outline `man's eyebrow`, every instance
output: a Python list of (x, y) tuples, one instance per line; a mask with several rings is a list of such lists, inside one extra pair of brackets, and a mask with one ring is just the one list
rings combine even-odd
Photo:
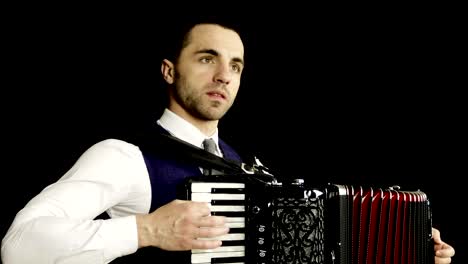
[[(196, 51), (195, 54), (200, 54), (204, 53), (213, 55), (214, 56), (219, 56), (219, 52), (213, 49), (203, 49)], [(234, 57), (232, 60), (232, 61), (243, 64), (244, 66), (244, 62), (242, 58), (238, 57)]]

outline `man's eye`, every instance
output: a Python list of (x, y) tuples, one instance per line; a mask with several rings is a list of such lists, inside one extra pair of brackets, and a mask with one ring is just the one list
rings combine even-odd
[(213, 60), (210, 58), (208, 58), (204, 57), (206, 58), (202, 58), (199, 60), (203, 63), (211, 63)]
[(242, 71), (240, 70), (242, 70), (240, 66), (236, 64), (233, 64), (231, 67), (233, 71), (238, 73)]

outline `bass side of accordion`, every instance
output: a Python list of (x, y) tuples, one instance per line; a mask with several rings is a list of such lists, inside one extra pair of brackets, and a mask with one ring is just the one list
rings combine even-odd
[(398, 188), (380, 188), (365, 186), (330, 184), (319, 186), (312, 186), (299, 179), (286, 183), (277, 182), (274, 178), (263, 175), (250, 174), (214, 175), (190, 178), (185, 185), (185, 197), (190, 200), (208, 202), (211, 206), (212, 215), (226, 215), (230, 233), (220, 238), (224, 244), (215, 250), (191, 250), (191, 263), (240, 263), (271, 264), (323, 263), (358, 264), (364, 263), (401, 264), (429, 264), (434, 262), (432, 245), (430, 203), (425, 193), (421, 191), (403, 191)]
[(379, 188), (368, 186), (361, 186), (328, 184), (327, 189), (326, 204), (327, 241), (330, 252), (334, 252), (337, 263), (386, 263), (401, 264), (424, 263), (434, 263), (432, 236), (431, 232), (432, 224), (430, 205), (427, 195), (421, 191), (403, 191), (399, 187)]

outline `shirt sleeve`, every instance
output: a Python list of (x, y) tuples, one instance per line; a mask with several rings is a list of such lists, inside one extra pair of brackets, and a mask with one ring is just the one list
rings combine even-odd
[[(1, 253), (3, 263), (15, 264), (26, 263), (107, 263), (118, 257), (134, 253), (138, 247), (138, 238), (135, 213), (148, 213), (151, 200), (151, 192), (148, 174), (141, 152), (137, 147), (128, 143), (114, 139), (110, 139), (98, 143), (87, 150), (64, 176), (56, 182), (48, 186), (28, 203), (23, 209), (19, 211), (2, 241)], [(106, 220), (93, 220), (105, 210), (114, 218)]]

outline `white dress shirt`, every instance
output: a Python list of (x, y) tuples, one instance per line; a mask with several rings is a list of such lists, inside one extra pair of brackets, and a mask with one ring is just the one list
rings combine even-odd
[[(135, 145), (116, 139), (108, 139), (97, 143), (84, 152), (72, 167), (55, 183), (47, 187), (30, 201), (17, 214), (2, 242), (1, 250), (3, 264), (80, 263), (108, 263), (118, 257), (136, 252), (138, 245), (138, 238), (135, 214), (148, 214), (151, 203), (151, 189), (149, 175), (140, 149)], [(172, 112), (166, 109), (157, 123), (180, 139), (200, 147), (206, 136), (195, 127)], [(99, 215), (105, 210), (112, 218), (107, 220), (92, 220)], [(218, 131), (211, 136), (217, 144), (219, 154)]]

